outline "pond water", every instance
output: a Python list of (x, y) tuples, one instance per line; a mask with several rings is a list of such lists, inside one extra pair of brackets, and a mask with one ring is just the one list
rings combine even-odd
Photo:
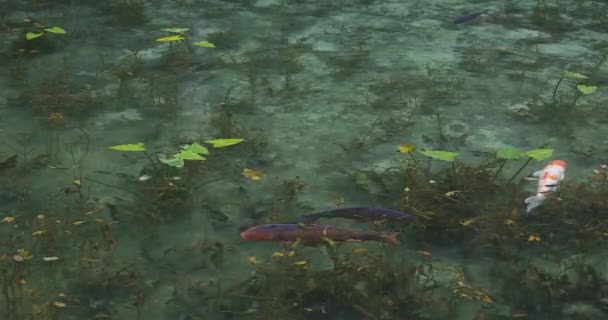
[[(606, 319), (608, 315), (608, 185), (608, 95), (605, 88), (608, 83), (608, 2), (592, 0), (496, 1), (296, 0), (103, 0), (0, 0), (0, 300), (2, 319), (486, 319)], [(241, 232), (260, 224), (287, 224), (264, 229), (250, 237)], [(319, 221), (303, 221), (302, 215), (328, 210)], [(352, 207), (357, 219), (332, 210)], [(526, 203), (538, 201), (539, 206), (526, 212)]]

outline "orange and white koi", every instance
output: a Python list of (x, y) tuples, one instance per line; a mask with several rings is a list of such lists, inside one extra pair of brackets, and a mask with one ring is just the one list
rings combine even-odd
[(529, 197), (525, 199), (526, 207), (526, 213), (529, 215), (532, 210), (537, 207), (540, 206), (549, 194), (557, 192), (560, 183), (565, 177), (565, 172), (567, 165), (565, 161), (559, 160), (553, 160), (543, 169), (535, 172), (532, 176), (538, 179), (538, 186), (536, 195)]

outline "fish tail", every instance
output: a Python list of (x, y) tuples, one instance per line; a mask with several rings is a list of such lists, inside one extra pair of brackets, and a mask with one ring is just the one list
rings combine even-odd
[(530, 215), (531, 211), (536, 208), (539, 207), (544, 199), (542, 199), (536, 195), (532, 196), (531, 196), (525, 199), (526, 209), (526, 214), (529, 215)]
[(400, 242), (398, 238), (397, 238), (399, 234), (398, 232), (388, 232), (386, 233), (382, 233), (380, 236), (381, 240), (385, 242), (389, 243), (393, 245), (398, 245)]

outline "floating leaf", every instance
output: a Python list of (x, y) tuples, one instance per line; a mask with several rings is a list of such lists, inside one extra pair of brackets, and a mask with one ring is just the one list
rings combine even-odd
[(249, 179), (253, 181), (260, 181), (263, 174), (264, 173), (260, 170), (258, 170), (245, 168), (242, 172), (242, 175)]
[(554, 150), (552, 149), (533, 149), (535, 150), (530, 150), (522, 154), (524, 155), (532, 158), (537, 161), (541, 161), (546, 159), (552, 156)]
[(12, 222), (17, 218), (10, 216), (6, 217), (4, 219), (0, 220), (0, 223), (10, 223)]
[(29, 32), (27, 33), (26, 34), (26, 38), (27, 40), (31, 40), (42, 36), (44, 34), (43, 32), (37, 33)]
[(579, 84), (576, 86), (579, 91), (580, 92), (584, 95), (588, 95), (594, 93), (599, 88), (596, 86), (589, 86), (581, 84)]
[(178, 35), (169, 36), (165, 37), (158, 38), (154, 41), (161, 42), (173, 42), (178, 41), (185, 40), (185, 36), (184, 38), (183, 36), (178, 34)]
[(454, 158), (458, 156), (460, 154), (454, 152), (435, 150), (428, 150), (424, 151), (420, 151), (420, 153), (426, 156), (437, 160), (446, 161), (454, 161)]
[(205, 147), (197, 143), (193, 143), (189, 145), (183, 145), (182, 148), (184, 150), (190, 151), (195, 153), (200, 154), (208, 155), (209, 153), (208, 149)]
[(53, 304), (57, 307), (60, 308), (65, 308), (66, 306), (66, 304), (62, 302), (55, 301)]
[(587, 76), (580, 73), (568, 71), (564, 71), (563, 73), (563, 77), (570, 79), (581, 80), (588, 79), (588, 77)]
[(414, 145), (408, 144), (403, 144), (399, 146), (398, 151), (401, 153), (409, 153), (415, 151), (416, 147)]
[(56, 27), (48, 28), (47, 28), (43, 30), (50, 33), (59, 34), (65, 34), (66, 32), (65, 30), (59, 27), (55, 26)]
[(185, 160), (205, 160), (207, 159), (203, 157), (197, 153), (194, 152), (189, 150), (181, 150), (180, 153), (174, 155), (175, 158), (177, 158)]
[(173, 28), (165, 28), (160, 30), (168, 32), (173, 33), (184, 33), (191, 29), (187, 28), (171, 27)]
[(519, 159), (521, 156), (523, 152), (519, 149), (514, 147), (506, 147), (499, 149), (496, 156), (498, 159), (511, 160)]
[(171, 157), (169, 158), (163, 157), (159, 157), (159, 161), (167, 165), (178, 168), (182, 168), (184, 165), (184, 160), (180, 158)]
[(127, 151), (131, 152), (144, 151), (146, 150), (144, 144), (142, 143), (138, 143), (134, 144), (127, 144), (117, 145), (109, 147), (109, 149), (121, 151)]
[(213, 148), (220, 148), (229, 146), (237, 144), (245, 140), (236, 138), (234, 139), (214, 139), (205, 141), (205, 143), (212, 144)]
[(215, 48), (215, 45), (212, 43), (206, 40), (201, 40), (203, 41), (198, 41), (193, 43), (193, 45), (205, 48)]
[(308, 264), (308, 262), (304, 260), (300, 261), (294, 262), (294, 265), (300, 266), (304, 266), (304, 265)]

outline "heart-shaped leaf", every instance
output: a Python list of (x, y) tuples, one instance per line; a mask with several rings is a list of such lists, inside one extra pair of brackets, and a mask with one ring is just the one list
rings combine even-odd
[(519, 159), (521, 156), (523, 152), (519, 149), (514, 147), (506, 147), (499, 149), (496, 156), (498, 159), (511, 160)]
[(56, 27), (48, 28), (47, 28), (43, 30), (50, 33), (59, 34), (65, 34), (66, 32), (65, 30), (59, 27), (55, 26)]
[(588, 95), (594, 93), (599, 88), (596, 86), (591, 86), (580, 84), (579, 84), (575, 87), (577, 87), (578, 91), (582, 93), (584, 95)]
[(529, 150), (522, 154), (525, 156), (527, 156), (532, 158), (537, 161), (541, 161), (546, 159), (552, 156), (554, 150), (552, 149), (536, 149), (532, 150)]
[(197, 143), (193, 143), (189, 145), (185, 145), (181, 146), (183, 150), (190, 151), (199, 154), (208, 155), (209, 153), (208, 149), (205, 147)]
[(159, 157), (159, 161), (167, 165), (178, 168), (182, 168), (184, 165), (184, 160), (180, 158), (171, 157), (169, 158), (163, 157)]
[(43, 34), (42, 32), (38, 33), (28, 32), (26, 35), (26, 39), (29, 40), (31, 40), (42, 36)]
[(234, 139), (214, 139), (205, 141), (205, 143), (212, 144), (213, 148), (220, 148), (229, 146), (237, 144), (243, 141), (244, 141), (244, 139), (236, 138)]
[(577, 80), (584, 80), (589, 78), (587, 76), (580, 73), (568, 71), (564, 71), (563, 73), (563, 77), (570, 79)]
[(131, 152), (146, 151), (145, 147), (143, 143), (137, 143), (135, 144), (127, 144), (117, 145), (109, 147), (109, 149), (121, 151), (127, 151)]
[(161, 42), (173, 42), (178, 41), (185, 40), (185, 36), (184, 38), (183, 36), (178, 34), (178, 35), (169, 36), (165, 37), (158, 38), (154, 41)]
[(200, 41), (198, 41), (193, 43), (193, 45), (205, 48), (215, 48), (215, 45), (212, 43), (208, 41), (204, 40)]
[(189, 150), (181, 150), (180, 153), (174, 155), (175, 158), (179, 158), (185, 160), (205, 160), (207, 159), (203, 157), (197, 153), (194, 152)]

